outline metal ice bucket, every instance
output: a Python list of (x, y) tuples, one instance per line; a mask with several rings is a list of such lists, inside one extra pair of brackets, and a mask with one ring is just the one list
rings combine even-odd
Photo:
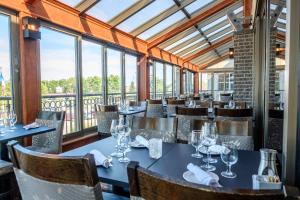
[(276, 167), (276, 157), (277, 151), (272, 149), (262, 148), (264, 149), (260, 149), (260, 153), (261, 157), (260, 163), (258, 171), (258, 175), (265, 175), (274, 176), (278, 176), (277, 170)]

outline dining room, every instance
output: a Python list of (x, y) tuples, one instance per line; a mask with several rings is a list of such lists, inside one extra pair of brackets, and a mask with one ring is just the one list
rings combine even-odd
[(13, 0), (0, 0), (0, 200), (85, 200), (125, 200), (129, 199), (162, 200), (178, 200), (197, 199), (212, 200), (251, 199), (255, 200), (300, 199), (300, 89), (298, 81), (300, 74), (300, 1), (294, 0)]

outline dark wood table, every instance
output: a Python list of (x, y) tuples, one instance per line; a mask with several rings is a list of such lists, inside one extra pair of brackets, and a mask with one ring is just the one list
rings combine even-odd
[[(131, 152), (128, 153), (128, 157), (133, 161), (138, 161), (142, 167), (146, 168), (169, 177), (177, 179), (184, 180), (182, 176), (183, 172), (187, 171), (186, 167), (189, 162), (199, 165), (203, 164), (202, 159), (198, 159), (191, 157), (191, 153), (196, 150), (191, 145), (170, 143), (163, 143), (163, 155), (159, 160), (151, 159), (149, 156), (148, 150), (144, 148), (142, 149), (131, 148)], [(220, 175), (221, 171), (225, 170), (226, 166), (221, 160), (219, 156), (215, 156), (219, 161), (214, 165), (218, 168), (214, 171), (219, 177), (221, 186), (239, 189), (252, 189), (252, 174), (256, 174), (257, 172), (260, 160), (260, 156), (259, 152), (251, 151), (239, 151), (239, 160), (231, 169), (238, 174), (237, 178), (233, 179), (229, 179), (225, 178)], [(119, 163), (116, 158), (113, 158), (113, 166), (107, 169), (98, 166), (97, 171), (101, 181), (116, 186), (128, 188), (127, 165), (123, 163)], [(113, 150), (116, 143), (111, 137), (87, 145), (62, 154), (66, 156), (82, 156), (94, 149), (100, 150), (105, 155), (109, 155)]]
[(26, 137), (40, 134), (53, 131), (55, 130), (55, 128), (51, 128), (44, 126), (43, 126), (36, 128), (27, 130), (22, 127), (25, 126), (21, 124), (17, 124), (15, 129), (11, 129), (7, 128), (1, 130), (0, 137), (1, 153), (1, 157), (0, 159), (7, 161), (9, 161), (7, 146), (8, 145), (6, 145), (8, 141), (19, 139)]

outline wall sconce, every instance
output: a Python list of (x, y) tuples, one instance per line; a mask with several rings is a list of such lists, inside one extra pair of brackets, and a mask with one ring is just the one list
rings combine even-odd
[(232, 59), (234, 58), (234, 48), (229, 48), (229, 58)]
[(25, 39), (28, 39), (37, 40), (41, 39), (41, 34), (39, 30), (40, 26), (40, 21), (37, 19), (30, 17), (29, 18), (28, 16), (23, 18), (23, 23), (24, 27), (23, 34)]
[(152, 59), (148, 59), (148, 63), (150, 67), (151, 66), (153, 65), (153, 60)]

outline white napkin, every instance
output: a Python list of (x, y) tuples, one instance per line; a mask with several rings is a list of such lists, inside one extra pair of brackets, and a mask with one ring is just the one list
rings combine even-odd
[(149, 146), (149, 141), (145, 138), (143, 136), (137, 135), (135, 139), (137, 142), (143, 145), (148, 148)]
[(214, 179), (211, 174), (203, 170), (199, 167), (198, 166), (191, 163), (190, 162), (187, 166), (187, 169), (194, 174), (197, 179), (199, 182), (201, 184), (209, 186), (215, 186), (219, 185), (217, 181), (217, 180)]
[(226, 147), (219, 145), (213, 145), (208, 148), (209, 152), (213, 153), (217, 153), (220, 154), (224, 151)]
[(40, 127), (40, 125), (36, 122), (34, 122), (25, 126), (22, 127), (27, 130)]
[(94, 150), (90, 151), (90, 154), (93, 154), (94, 156), (95, 161), (96, 165), (96, 166), (100, 166), (101, 165), (106, 168), (108, 168), (110, 166), (110, 162), (108, 158), (101, 153), (101, 152), (97, 150)]

